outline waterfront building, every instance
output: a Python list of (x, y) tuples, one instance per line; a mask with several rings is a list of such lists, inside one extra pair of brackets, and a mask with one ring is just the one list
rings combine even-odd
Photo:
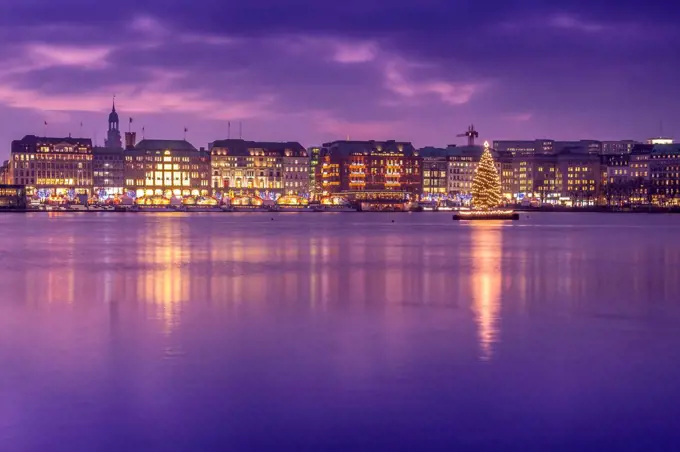
[(28, 135), (23, 138), (12, 142), (8, 172), (11, 183), (17, 185), (25, 185), (29, 195), (36, 195), (43, 199), (48, 198), (73, 199), (78, 195), (90, 195), (93, 187), (92, 144), (91, 139), (67, 137), (62, 138)]
[(321, 186), (317, 182), (318, 180), (317, 175), (321, 162), (322, 147), (314, 146), (307, 149), (309, 157), (309, 187), (310, 197), (315, 200), (318, 196), (318, 194), (322, 192)]
[(449, 194), (453, 196), (466, 198), (470, 196), (472, 188), (472, 182), (474, 174), (483, 152), (483, 146), (471, 145), (456, 147), (449, 147), (450, 153), (447, 157), (447, 189)]
[(22, 209), (26, 208), (26, 190), (24, 185), (12, 185), (2, 183), (4, 184), (0, 184), (0, 210), (9, 209)]
[(216, 192), (228, 194), (255, 194), (263, 198), (274, 199), (285, 194), (301, 195), (309, 192), (309, 176), (310, 166), (308, 152), (299, 142), (268, 142), (248, 141), (240, 139), (217, 140), (209, 145), (210, 150), (213, 188)]
[(614, 154), (612, 155), (603, 155), (601, 158), (601, 175), (600, 196), (604, 204), (609, 205), (623, 205), (629, 203), (632, 193), (635, 188), (630, 175), (630, 154)]
[(631, 195), (631, 203), (635, 204), (646, 205), (651, 203), (650, 193), (651, 178), (649, 168), (650, 155), (655, 145), (649, 144), (636, 144), (633, 149), (630, 156), (629, 171), (629, 175), (635, 186)]
[[(124, 155), (119, 126), (119, 119), (114, 103), (108, 118), (108, 125), (107, 138), (105, 141), (105, 147), (93, 147), (93, 194), (100, 200), (123, 194), (125, 182), (124, 172), (125, 168)], [(134, 147), (134, 141), (131, 146)]]
[(136, 198), (157, 196), (165, 198), (195, 196), (207, 196), (211, 194), (210, 179), (210, 153), (202, 149), (198, 150), (190, 143), (185, 140), (162, 140), (144, 139), (132, 147), (125, 149), (124, 188), (125, 193)]
[(639, 143), (633, 140), (620, 140), (616, 141), (601, 141), (602, 155), (631, 154), (634, 147)]
[(9, 161), (5, 160), (0, 168), (0, 184), (9, 184), (10, 178), (9, 165)]
[(114, 149), (103, 147), (95, 147), (93, 150), (93, 192), (98, 198), (103, 199), (123, 194), (125, 183), (125, 172), (124, 149)]
[(456, 154), (457, 150), (455, 146), (450, 146), (446, 148), (427, 147), (419, 149), (417, 152), (422, 159), (422, 193), (423, 197), (442, 197), (449, 194), (448, 178), (449, 168), (448, 157)]
[(655, 204), (665, 206), (675, 206), (680, 205), (680, 144), (663, 144), (659, 145), (655, 145), (649, 156), (650, 189), (651, 201)]
[(562, 183), (557, 185), (560, 190), (561, 200), (564, 204), (577, 206), (594, 205), (601, 185), (601, 168), (600, 156), (585, 153), (566, 150), (556, 155), (557, 163), (557, 181)]
[(324, 149), (318, 174), (320, 184), (324, 194), (337, 193), (341, 191), (389, 191), (402, 192), (418, 195), (422, 192), (422, 159), (410, 142), (384, 141), (372, 141), (337, 141), (323, 144)]
[(497, 160), (501, 179), (501, 190), (505, 199), (510, 202), (518, 203), (528, 199), (539, 199), (543, 202), (557, 204), (560, 196), (560, 176), (557, 165), (556, 155), (540, 154), (526, 154), (513, 156), (507, 154), (500, 154)]

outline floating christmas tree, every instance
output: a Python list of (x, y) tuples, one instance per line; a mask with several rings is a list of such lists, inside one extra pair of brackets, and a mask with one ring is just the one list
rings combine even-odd
[(474, 175), (472, 183), (472, 204), (475, 209), (490, 210), (498, 207), (502, 201), (501, 192), (500, 178), (490, 151), (488, 142), (484, 142), (484, 150)]

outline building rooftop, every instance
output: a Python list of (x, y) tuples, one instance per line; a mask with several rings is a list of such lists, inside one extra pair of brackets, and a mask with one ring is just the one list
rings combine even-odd
[(353, 153), (362, 153), (391, 152), (398, 153), (402, 152), (408, 155), (414, 154), (416, 151), (411, 142), (405, 142), (392, 140), (382, 141), (369, 140), (367, 141), (358, 141), (341, 140), (322, 144), (331, 154), (349, 155)]
[(192, 144), (185, 140), (173, 140), (151, 139), (143, 139), (135, 145), (135, 149), (140, 150), (189, 150), (198, 151)]
[(306, 148), (296, 141), (249, 141), (238, 138), (229, 138), (224, 140), (218, 140), (214, 141), (210, 144), (210, 148), (224, 148), (236, 150), (241, 149), (267, 149), (271, 151), (283, 151), (287, 150), (298, 151), (304, 151)]
[(653, 149), (651, 151), (651, 155), (676, 155), (680, 154), (680, 143), (678, 144), (659, 144), (653, 145)]

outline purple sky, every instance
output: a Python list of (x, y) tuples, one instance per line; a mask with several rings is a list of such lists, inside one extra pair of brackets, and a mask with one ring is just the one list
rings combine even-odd
[(83, 135), (103, 139), (113, 93), (126, 131), (128, 116), (134, 117), (133, 128), (153, 138), (181, 138), (184, 126), (189, 128), (188, 139), (198, 147), (227, 136), (227, 120), (232, 122), (232, 137), (238, 136), (238, 123), (242, 120), (244, 138), (258, 140), (296, 140), (307, 146), (335, 139), (411, 139), (418, 146), (464, 142), (454, 136), (474, 121), (483, 139), (529, 139), (546, 137), (558, 139), (644, 139), (658, 134), (661, 119), (665, 135), (676, 135), (680, 125), (680, 91), (677, 80), (680, 69), (680, 7), (670, 0), (601, 2), (563, 1), (342, 0), (333, 2), (314, 0), (183, 1), (175, 0), (0, 0), (0, 142), (6, 144), (0, 155), (7, 156), (10, 141), (29, 133), (43, 134), (43, 120), (49, 121), (48, 135), (78, 134), (83, 121)]

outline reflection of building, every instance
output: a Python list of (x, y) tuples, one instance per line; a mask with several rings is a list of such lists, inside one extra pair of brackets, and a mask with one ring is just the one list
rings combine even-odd
[(124, 150), (125, 159), (124, 182), (125, 192), (134, 192), (137, 197), (146, 196), (161, 195), (167, 198), (173, 196), (210, 195), (210, 154), (204, 150), (198, 150), (185, 140), (154, 140), (146, 139), (141, 141), (133, 148)]
[(24, 186), (20, 185), (14, 185), (0, 184), (0, 209), (22, 209), (26, 207), (26, 191)]
[(74, 196), (80, 194), (90, 194), (93, 182), (92, 159), (92, 144), (90, 139), (68, 137), (64, 138), (42, 137), (27, 135), (23, 139), (12, 141), (10, 165), (9, 170), (12, 184), (26, 185), (29, 193), (40, 192), (47, 196)]
[(422, 190), (421, 158), (410, 142), (383, 141), (336, 141), (329, 143), (325, 143), (320, 167), (317, 173), (317, 180), (320, 184), (324, 193), (336, 193), (340, 191), (359, 191), (368, 190), (391, 191), (402, 191), (414, 194), (420, 194)]
[(252, 192), (286, 194), (302, 194), (309, 191), (309, 158), (305, 149), (298, 142), (263, 142), (247, 141), (240, 139), (217, 140), (210, 144), (210, 148), (212, 171), (212, 185), (215, 190), (223, 191)]

